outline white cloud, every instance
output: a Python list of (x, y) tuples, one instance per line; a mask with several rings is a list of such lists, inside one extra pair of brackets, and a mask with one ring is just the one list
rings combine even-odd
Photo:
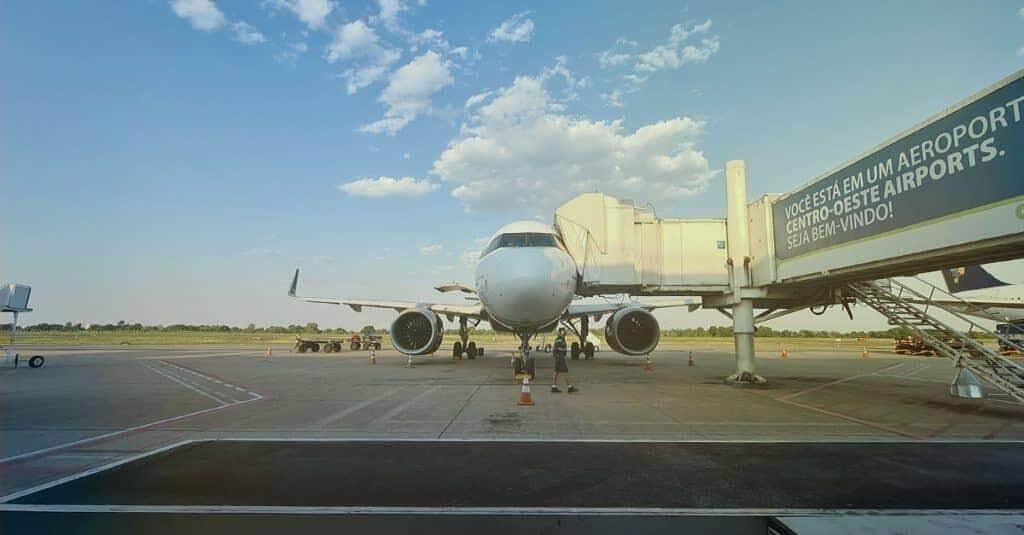
[(449, 49), (450, 45), (443, 35), (443, 32), (433, 29), (426, 29), (419, 33), (411, 33), (407, 34), (407, 39), (413, 52), (417, 51), (419, 47), (424, 46), (444, 51)]
[(371, 18), (371, 22), (380, 22), (389, 28), (397, 28), (397, 15), (408, 7), (400, 0), (378, 0), (379, 12), (377, 16)]
[(408, 160), (410, 160), (412, 156), (411, 157), (411, 153), (407, 152), (406, 152), (404, 153), (403, 154), (403, 159)]
[(1018, 56), (1024, 56), (1024, 47), (1020, 47), (1022, 48), (1018, 48), (1016, 53), (1017, 53)]
[(711, 28), (711, 20), (707, 19), (704, 23), (687, 28), (682, 24), (677, 24), (672, 27), (668, 40), (665, 44), (657, 46), (646, 52), (638, 54), (635, 68), (637, 72), (650, 72), (667, 69), (675, 70), (686, 64), (693, 63), (705, 63), (719, 48), (719, 40), (717, 36), (713, 35), (703, 38), (698, 45), (684, 43), (692, 36), (698, 34), (704, 34)]
[(624, 64), (630, 61), (634, 56), (632, 50), (636, 48), (638, 44), (637, 42), (628, 40), (623, 38), (619, 38), (614, 47), (601, 52), (598, 56), (598, 60), (601, 67), (606, 69)]
[(489, 42), (497, 42), (501, 41), (510, 42), (529, 42), (532, 37), (534, 28), (534, 24), (532, 20), (528, 18), (529, 12), (523, 12), (512, 16), (504, 21), (490, 32), (488, 39)]
[(215, 30), (221, 27), (225, 24), (225, 16), (215, 4), (212, 0), (171, 0), (171, 8), (177, 16), (188, 21), (195, 29), (203, 31), (210, 31)]
[(612, 91), (600, 94), (601, 99), (606, 102), (610, 106), (622, 108), (624, 105), (621, 100), (624, 92), (620, 89), (613, 89)]
[(1020, 17), (1024, 18), (1024, 7), (1022, 7), (1017, 12)]
[(421, 180), (410, 177), (395, 178), (386, 176), (381, 176), (375, 179), (367, 177), (339, 185), (338, 188), (342, 191), (353, 196), (376, 198), (394, 196), (418, 197), (437, 189), (438, 185), (426, 179)]
[[(623, 107), (622, 97), (635, 92), (657, 71), (680, 69), (683, 65), (705, 63), (720, 49), (719, 37), (709, 34), (712, 23), (709, 19), (700, 24), (688, 26), (678, 23), (671, 28), (668, 38), (664, 43), (640, 52), (635, 51), (640, 46), (636, 42), (621, 38), (617, 40), (615, 46), (598, 54), (598, 62), (603, 69), (618, 69), (628, 65), (630, 71), (622, 75), (622, 85), (601, 95), (602, 100), (610, 107)], [(697, 44), (689, 43), (690, 37), (703, 36)]]
[(643, 201), (669, 202), (703, 191), (714, 174), (696, 143), (703, 129), (703, 123), (688, 117), (677, 117), (643, 126), (631, 132), (625, 130), (619, 121), (597, 121), (566, 114), (563, 103), (552, 96), (544, 85), (552, 79), (543, 77), (544, 72), (536, 77), (520, 76), (509, 86), (498, 91), (476, 110), (462, 127), (460, 136), (452, 141), (434, 163), (431, 172), (451, 188), (451, 194), (470, 209), (481, 208), (537, 213), (554, 207), (576, 194), (595, 190)]
[(238, 21), (231, 25), (235, 40), (241, 43), (249, 45), (262, 43), (265, 42), (265, 38), (263, 34), (255, 29), (254, 27), (243, 21)]
[(431, 95), (454, 82), (451, 72), (451, 63), (435, 52), (429, 51), (412, 60), (391, 74), (388, 84), (377, 100), (387, 107), (383, 118), (360, 128), (364, 132), (393, 134), (402, 129), (421, 113), (429, 109)]
[(434, 254), (440, 252), (443, 248), (442, 244), (431, 244), (420, 248), (419, 251), (422, 256), (426, 256)]
[(264, 5), (269, 6), (275, 9), (286, 9), (292, 12), (297, 18), (311, 29), (318, 30), (326, 27), (326, 19), (337, 5), (333, 0), (265, 0)]
[(302, 41), (298, 41), (296, 42), (285, 43), (286, 49), (278, 53), (275, 58), (281, 61), (294, 61), (301, 55), (305, 53), (310, 49), (306, 42)]
[(468, 98), (464, 104), (464, 108), (467, 109), (478, 106), (486, 100), (486, 99), (492, 95), (493, 91), (488, 90), (477, 94), (473, 95)]
[(343, 25), (337, 29), (331, 43), (326, 48), (325, 59), (330, 63), (354, 60), (357, 64), (343, 72), (341, 76), (347, 80), (347, 94), (352, 94), (384, 77), (388, 72), (392, 64), (401, 58), (401, 50), (385, 48), (381, 45), (377, 32), (360, 19)]

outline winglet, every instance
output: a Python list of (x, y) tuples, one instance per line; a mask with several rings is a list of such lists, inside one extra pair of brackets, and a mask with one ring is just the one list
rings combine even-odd
[(292, 297), (296, 297), (296, 293), (299, 274), (299, 270), (298, 267), (295, 271), (290, 287), (288, 291), (288, 296)]

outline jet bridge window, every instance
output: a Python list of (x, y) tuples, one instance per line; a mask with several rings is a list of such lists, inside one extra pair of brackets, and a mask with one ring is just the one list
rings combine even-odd
[(559, 247), (554, 235), (543, 233), (507, 233), (496, 236), (483, 252), (481, 258), (498, 248), (511, 247)]

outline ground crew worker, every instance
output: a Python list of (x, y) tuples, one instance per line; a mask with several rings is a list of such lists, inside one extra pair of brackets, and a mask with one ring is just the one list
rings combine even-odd
[(568, 368), (566, 359), (567, 347), (565, 339), (566, 329), (560, 327), (553, 346), (553, 351), (555, 362), (555, 366), (552, 385), (551, 392), (556, 393), (561, 392), (557, 385), (559, 374), (563, 374), (567, 385), (569, 393), (574, 393), (578, 390), (572, 385), (571, 380), (568, 374)]

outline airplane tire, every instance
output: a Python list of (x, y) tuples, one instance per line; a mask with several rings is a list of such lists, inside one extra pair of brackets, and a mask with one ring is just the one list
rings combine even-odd
[(299, 353), (306, 353), (307, 351), (307, 347), (305, 343), (298, 343), (297, 346), (296, 351)]
[(29, 359), (29, 364), (30, 368), (38, 368), (43, 366), (44, 362), (44, 357), (40, 355), (36, 355)]
[(452, 355), (454, 359), (461, 359), (463, 351), (463, 349), (461, 341), (456, 341), (453, 345), (453, 355)]
[(535, 361), (533, 357), (528, 357), (526, 364), (526, 373), (531, 380), (535, 378)]
[(522, 373), (522, 359), (517, 357), (516, 356), (513, 360), (514, 375), (518, 375)]
[(350, 345), (350, 349), (353, 351), (357, 351), (359, 348), (359, 343), (355, 342), (351, 342)]
[(477, 349), (475, 341), (469, 341), (466, 347), (466, 354), (469, 359), (475, 359), (477, 355)]
[(572, 342), (570, 348), (570, 352), (571, 360), (578, 360), (580, 355), (581, 350), (580, 346), (578, 342)]
[(319, 352), (320, 348), (319, 344), (315, 343), (310, 343), (310, 348), (313, 353), (315, 353)]
[(482, 357), (484, 354), (484, 349), (482, 346), (477, 348), (477, 356), (478, 356)]
[(595, 349), (594, 344), (588, 341), (584, 346), (583, 350), (586, 360), (590, 360), (594, 359)]

